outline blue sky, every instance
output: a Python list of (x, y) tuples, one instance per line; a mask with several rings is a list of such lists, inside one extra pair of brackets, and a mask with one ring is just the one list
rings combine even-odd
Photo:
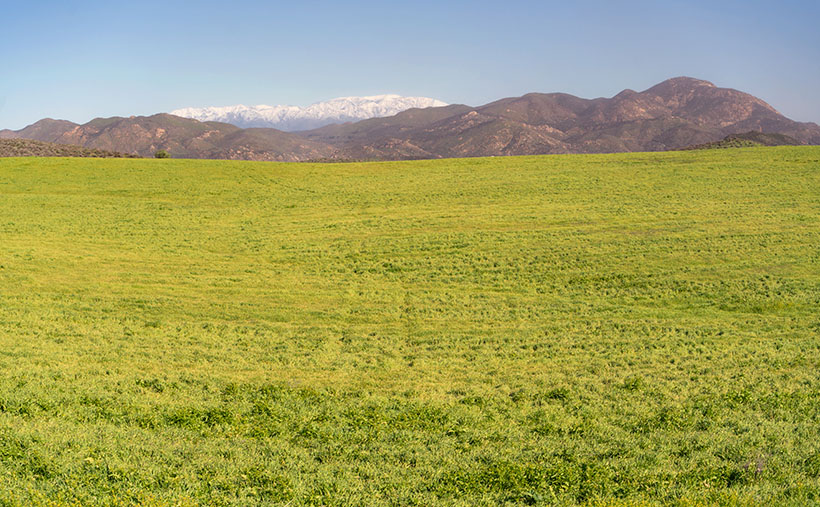
[(120, 2), (34, 1), (3, 3), (0, 37), (0, 128), (20, 128), (45, 116), (83, 122), (99, 116), (150, 114), (187, 106), (273, 104), (303, 105), (340, 96), (394, 93), (434, 97), (451, 103), (482, 104), (499, 98), (533, 92), (561, 91), (584, 97), (612, 96), (625, 88), (641, 90), (672, 76), (687, 75), (753, 93), (793, 119), (820, 122), (820, 1), (734, 1), (506, 1), (320, 2), (204, 1), (194, 2), (160, 1)]

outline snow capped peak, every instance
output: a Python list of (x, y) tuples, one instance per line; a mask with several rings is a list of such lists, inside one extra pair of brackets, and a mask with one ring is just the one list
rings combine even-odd
[(270, 127), (288, 131), (306, 130), (334, 123), (341, 123), (379, 117), (391, 116), (408, 109), (415, 108), (442, 107), (449, 104), (435, 99), (423, 97), (405, 97), (393, 94), (360, 97), (341, 97), (322, 102), (318, 102), (305, 107), (285, 105), (272, 106), (268, 105), (249, 106), (241, 105), (219, 107), (187, 108), (173, 110), (171, 114), (201, 121), (216, 121), (233, 124), (243, 128), (254, 127)]

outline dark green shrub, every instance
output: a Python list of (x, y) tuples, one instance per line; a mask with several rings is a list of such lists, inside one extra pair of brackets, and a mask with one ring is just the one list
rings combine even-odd
[(171, 157), (169, 153), (165, 150), (160, 150), (155, 153), (154, 157), (158, 159), (164, 159), (169, 158)]

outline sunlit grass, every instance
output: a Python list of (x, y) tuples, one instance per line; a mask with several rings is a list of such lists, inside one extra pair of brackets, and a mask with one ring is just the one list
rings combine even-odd
[(299, 164), (166, 160), (0, 159), (0, 504), (291, 504), (377, 505), (590, 503), (594, 505), (820, 503), (820, 148), (807, 147), (643, 154), (528, 157), (357, 164)]

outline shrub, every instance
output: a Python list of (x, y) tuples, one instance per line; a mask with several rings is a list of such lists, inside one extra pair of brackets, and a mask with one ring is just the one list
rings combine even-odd
[(160, 159), (170, 158), (170, 154), (165, 150), (160, 150), (155, 153), (154, 157)]

